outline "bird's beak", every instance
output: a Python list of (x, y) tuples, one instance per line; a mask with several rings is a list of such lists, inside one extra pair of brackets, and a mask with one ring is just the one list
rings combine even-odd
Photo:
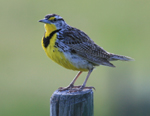
[(45, 19), (41, 19), (40, 21), (39, 19), (39, 22), (46, 23), (50, 24), (51, 23), (50, 20)]

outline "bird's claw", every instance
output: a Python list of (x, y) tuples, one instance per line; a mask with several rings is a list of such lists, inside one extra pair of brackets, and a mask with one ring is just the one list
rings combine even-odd
[(81, 87), (81, 85), (77, 86), (70, 85), (66, 87), (59, 87), (58, 89), (59, 91), (72, 90), (76, 89)]
[(92, 89), (96, 90), (93, 86), (87, 87), (83, 87), (82, 85), (79, 89), (79, 91), (81, 91), (85, 89)]
[(57, 90), (62, 91), (68, 90), (68, 93), (75, 92), (79, 92), (85, 89), (92, 89), (97, 90), (95, 88), (91, 86), (89, 87), (84, 87), (81, 85), (77, 86), (71, 86), (65, 87), (61, 87)]

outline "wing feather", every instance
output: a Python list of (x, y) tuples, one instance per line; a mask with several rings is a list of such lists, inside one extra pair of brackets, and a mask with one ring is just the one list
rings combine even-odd
[(63, 34), (63, 43), (68, 46), (72, 49), (75, 50), (78, 55), (86, 59), (91, 62), (96, 64), (100, 64), (114, 67), (114, 65), (109, 62), (108, 59), (110, 58), (110, 54), (101, 47), (95, 44), (94, 41), (91, 40), (88, 35), (87, 35), (82, 31), (78, 29), (70, 27), (65, 30), (64, 30), (62, 34)]

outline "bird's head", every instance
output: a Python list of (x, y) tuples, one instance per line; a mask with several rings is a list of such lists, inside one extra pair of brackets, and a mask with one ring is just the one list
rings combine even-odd
[(63, 29), (65, 25), (66, 26), (67, 25), (63, 18), (61, 16), (54, 14), (49, 14), (47, 15), (46, 15), (44, 19), (39, 20), (39, 22), (45, 23), (47, 25), (51, 26), (55, 26), (56, 29)]

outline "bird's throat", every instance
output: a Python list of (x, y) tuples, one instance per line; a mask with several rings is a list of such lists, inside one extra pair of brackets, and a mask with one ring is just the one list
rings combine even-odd
[(52, 24), (45, 24), (45, 30), (46, 30), (45, 34), (45, 38), (47, 38), (53, 31), (57, 30), (56, 26)]

